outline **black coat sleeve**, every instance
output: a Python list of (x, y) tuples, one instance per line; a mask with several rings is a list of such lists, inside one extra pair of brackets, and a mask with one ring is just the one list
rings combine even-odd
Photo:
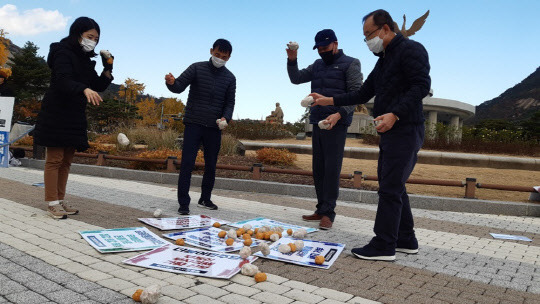
[(97, 74), (94, 69), (94, 76), (92, 82), (90, 86), (92, 90), (99, 92), (101, 92), (105, 91), (110, 84), (114, 78), (114, 77), (108, 78), (103, 71), (99, 77)]
[(233, 79), (227, 89), (226, 96), (225, 104), (224, 105), (223, 116), (229, 123), (232, 118), (233, 113), (235, 104), (236, 83), (236, 79), (234, 76)]
[(402, 54), (400, 60), (402, 69), (409, 84), (409, 88), (404, 95), (395, 106), (391, 109), (391, 113), (393, 113), (399, 117), (405, 117), (415, 109), (421, 106), (423, 98), (427, 96), (429, 92), (431, 84), (431, 79), (429, 75), (430, 70), (430, 66), (427, 52), (423, 46), (419, 44), (414, 44), (410, 47), (405, 49)]
[(375, 96), (374, 79), (374, 73), (377, 69), (377, 65), (369, 75), (366, 80), (360, 88), (360, 89), (346, 93), (334, 96), (334, 105), (338, 106), (342, 106), (359, 104), (363, 104), (368, 102), (371, 98)]
[(166, 84), (168, 89), (172, 92), (175, 93), (181, 93), (192, 83), (196, 76), (196, 69), (195, 64), (191, 64), (178, 78), (177, 77), (173, 85), (170, 85)]

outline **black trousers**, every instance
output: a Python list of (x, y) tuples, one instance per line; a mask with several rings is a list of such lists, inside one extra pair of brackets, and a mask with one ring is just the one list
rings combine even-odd
[(377, 248), (381, 250), (395, 250), (397, 240), (405, 242), (415, 237), (414, 230), (414, 223), (408, 196), (406, 192), (405, 182), (409, 177), (412, 172), (417, 161), (417, 154), (423, 144), (424, 136), (424, 124), (417, 125), (402, 125), (392, 129), (381, 135), (379, 147), (380, 148), (378, 164), (379, 192), (378, 190), (379, 199), (374, 228), (375, 236), (371, 242)]
[(330, 221), (334, 221), (336, 213), (335, 212), (336, 203), (339, 193), (339, 186), (343, 155), (347, 131), (347, 125), (336, 125), (330, 130), (321, 130), (317, 124), (313, 125), (312, 140), (313, 161), (312, 165), (315, 188), (317, 197), (316, 214), (330, 217)]
[(196, 159), (199, 148), (202, 142), (204, 153), (205, 169), (202, 182), (201, 191), (201, 199), (206, 201), (210, 200), (215, 181), (215, 176), (216, 166), (221, 144), (221, 132), (218, 128), (206, 127), (202, 125), (194, 124), (185, 124), (184, 137), (181, 162), (178, 183), (178, 199), (181, 209), (185, 210), (189, 210), (190, 199), (189, 192), (192, 172)]

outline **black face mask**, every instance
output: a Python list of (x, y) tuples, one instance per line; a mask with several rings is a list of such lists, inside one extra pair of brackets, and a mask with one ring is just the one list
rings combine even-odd
[(329, 51), (319, 53), (320, 56), (323, 61), (326, 65), (329, 65), (333, 63), (334, 59), (333, 49)]

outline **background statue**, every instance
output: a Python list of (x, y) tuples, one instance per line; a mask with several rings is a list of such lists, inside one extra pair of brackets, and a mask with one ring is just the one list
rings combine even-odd
[(280, 103), (276, 103), (276, 109), (273, 111), (272, 111), (270, 115), (266, 117), (266, 122), (271, 123), (278, 123), (282, 124), (284, 115), (282, 108), (280, 107)]
[(357, 105), (354, 111), (354, 114), (362, 114), (369, 115), (369, 111), (365, 105), (364, 104), (360, 104), (358, 105)]
[(406, 29), (406, 17), (407, 16), (403, 15), (403, 20), (404, 18), (403, 24), (401, 30), (399, 29), (398, 25), (395, 21), (394, 24), (394, 30), (396, 33), (400, 33), (406, 38), (407, 38), (413, 35), (418, 31), (421, 29), (424, 24), (425, 23), (430, 11), (428, 10), (424, 15), (414, 21), (412, 25), (409, 29)]

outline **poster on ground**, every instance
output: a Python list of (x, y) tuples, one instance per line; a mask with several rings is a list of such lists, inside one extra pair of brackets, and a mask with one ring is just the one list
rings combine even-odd
[(533, 241), (529, 238), (528, 237), (515, 235), (501, 234), (490, 233), (491, 236), (496, 239), (514, 240), (531, 242)]
[(101, 253), (103, 253), (134, 251), (149, 250), (157, 248), (170, 243), (151, 232), (147, 227), (132, 227), (130, 228), (122, 228), (101, 230), (89, 231), (80, 231), (81, 236), (93, 247)]
[(239, 255), (206, 251), (205, 250), (174, 245), (169, 243), (169, 244), (126, 260), (122, 262), (130, 265), (183, 274), (195, 275), (200, 276), (223, 279), (229, 279), (241, 270), (241, 267), (246, 263), (250, 263), (256, 260), (258, 257), (251, 256), (244, 260)]
[(314, 228), (305, 227), (281, 222), (266, 218), (261, 217), (253, 219), (233, 223), (227, 224), (230, 226), (240, 228), (246, 224), (250, 224), (253, 228), (260, 228), (264, 226), (268, 226), (272, 227), (279, 226), (283, 227), (285, 231), (290, 228), (294, 231), (298, 229), (303, 228), (309, 233), (314, 232), (319, 230)]
[[(227, 238), (219, 238), (218, 233), (223, 230), (213, 227), (208, 228), (201, 228), (187, 231), (165, 234), (162, 235), (165, 237), (173, 240), (184, 239), (186, 244), (189, 244), (193, 246), (213, 251), (224, 252), (228, 252), (237, 251), (244, 247), (244, 239), (240, 238), (235, 239), (234, 243), (229, 247), (225, 242)], [(251, 247), (256, 246), (264, 241), (253, 238)]]
[(211, 227), (214, 223), (218, 222), (222, 225), (229, 223), (230, 222), (226, 221), (204, 215), (191, 215), (189, 216), (178, 217), (170, 218), (139, 218), (138, 220), (144, 223), (162, 230), (189, 229), (205, 227)]
[[(329, 269), (336, 260), (345, 247), (344, 244), (307, 240), (303, 240), (304, 244), (304, 248), (300, 251), (286, 253), (282, 253), (278, 251), (279, 244), (285, 244), (294, 243), (295, 239), (287, 237), (284, 237), (270, 245), (270, 253), (268, 256), (264, 256), (260, 251), (254, 254), (256, 256), (294, 264), (325, 269)], [(320, 255), (324, 256), (325, 260), (323, 264), (319, 265), (315, 263), (315, 257)]]

